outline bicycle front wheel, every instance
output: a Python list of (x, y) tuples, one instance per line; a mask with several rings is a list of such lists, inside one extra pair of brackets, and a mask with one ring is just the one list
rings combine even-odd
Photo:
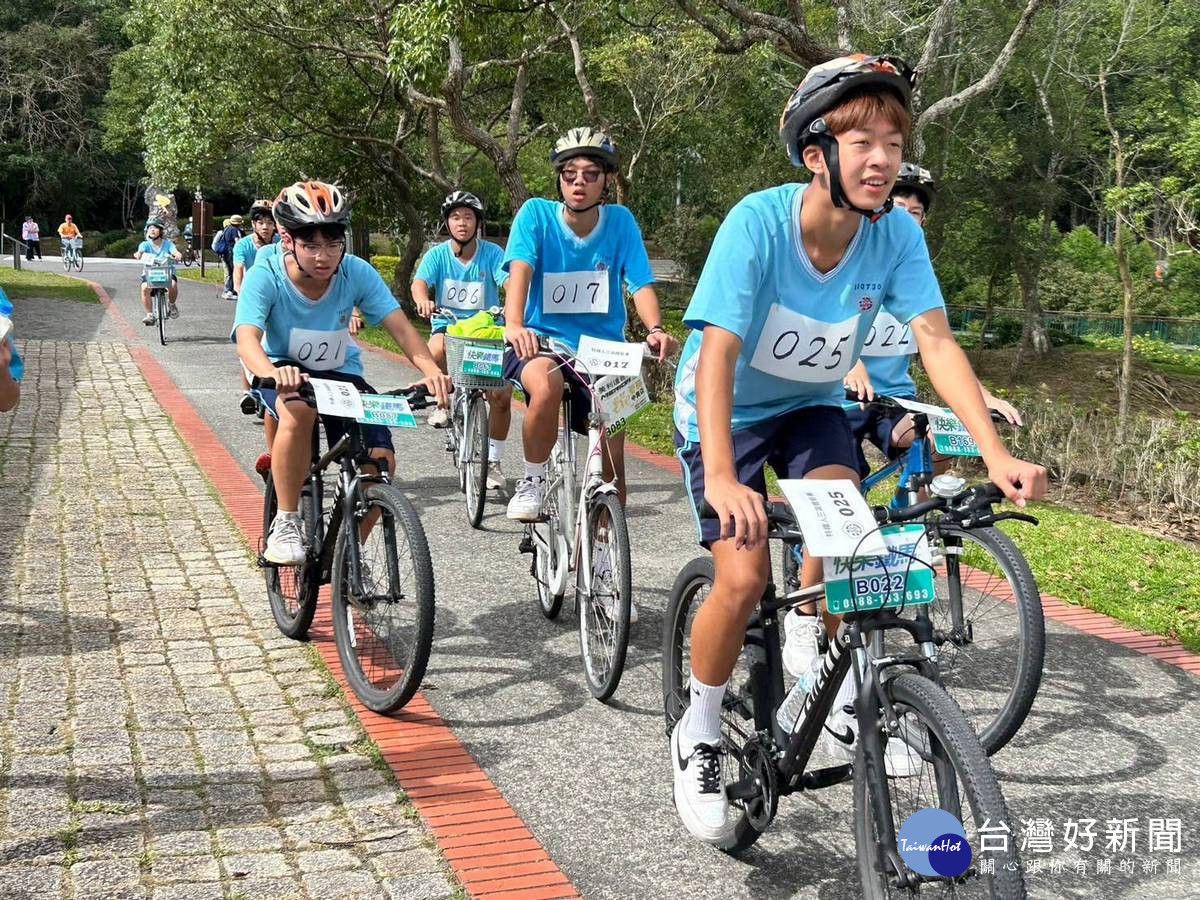
[(968, 529), (938, 522), (936, 528), (946, 556), (945, 578), (939, 574), (936, 580), (937, 600), (929, 609), (937, 637), (942, 684), (962, 708), (989, 756), (1010, 742), (1027, 717), (1039, 689), (1045, 653), (1045, 624), (1039, 589), (1023, 555), (1008, 536), (993, 527)]
[[(426, 537), (415, 508), (399, 489), (390, 484), (374, 483), (363, 486), (363, 513), (354, 515), (353, 521), (343, 520), (333, 561), (332, 588), (334, 635), (343, 670), (353, 691), (367, 708), (384, 715), (405, 705), (417, 690), (426, 670), (432, 642), (435, 609), (433, 571)], [(359, 572), (352, 572), (350, 540), (359, 540)]]
[(160, 289), (153, 292), (152, 303), (157, 321), (157, 327), (161, 345), (166, 346), (165, 327), (165, 322), (169, 314), (167, 295), (166, 291)]
[[(865, 757), (865, 742), (859, 739), (854, 768), (854, 835), (863, 896), (872, 900), (920, 895), (1016, 899), (1027, 896), (1014, 837), (1003, 828), (1013, 829), (1013, 823), (995, 775), (972, 728), (960, 708), (939, 685), (913, 672), (888, 679), (883, 688), (894, 708), (897, 726), (886, 735), (886, 743), (901, 741), (911, 764), (905, 777), (886, 778), (893, 830), (897, 836), (908, 817), (922, 810), (940, 809), (950, 813), (963, 827), (966, 845), (972, 854), (965, 872), (947, 871), (940, 875), (932, 868), (922, 874), (908, 867), (895, 847), (882, 848), (877, 840), (879, 811), (872, 804)], [(994, 849), (983, 849), (983, 834), (994, 829), (1006, 836), (1002, 849), (992, 833)], [(932, 840), (941, 834), (922, 834), (914, 837)]]
[(587, 514), (588, 530), (586, 537), (590, 546), (590, 592), (587, 587), (588, 575), (581, 563), (577, 568), (576, 584), (581, 650), (589, 690), (596, 699), (606, 702), (616, 690), (622, 677), (628, 645), (632, 588), (628, 531), (623, 509), (616, 494), (604, 493), (594, 496)]
[[(269, 566), (264, 569), (267, 591), (272, 614), (281, 633), (292, 639), (305, 640), (317, 606), (319, 586), (318, 562), (309, 558), (299, 566)], [(306, 482), (301, 491), (300, 510), (307, 543), (312, 541), (315, 530), (315, 510), (312, 494), (312, 482)], [(268, 474), (264, 499), (263, 539), (264, 543), (279, 508), (273, 480)]]
[(74, 265), (77, 271), (83, 271), (83, 262), (84, 260), (82, 251), (77, 250), (74, 255)]
[(481, 522), (486, 498), (486, 482), (488, 467), (488, 410), (486, 400), (478, 394), (470, 399), (467, 406), (466, 426), (462, 437), (461, 464), (464, 481), (466, 508), (469, 524), (474, 528), (478, 528)]

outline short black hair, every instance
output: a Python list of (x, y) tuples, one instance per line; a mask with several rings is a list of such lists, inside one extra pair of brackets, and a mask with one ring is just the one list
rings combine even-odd
[(929, 203), (928, 196), (922, 191), (910, 186), (903, 186), (893, 190), (892, 195), (893, 198), (899, 197), (904, 198), (914, 198), (919, 201), (924, 208), (928, 209)]
[(318, 235), (324, 240), (328, 241), (343, 240), (345, 236), (345, 225), (324, 224), (322, 225), (311, 225), (288, 231), (295, 240), (310, 241)]

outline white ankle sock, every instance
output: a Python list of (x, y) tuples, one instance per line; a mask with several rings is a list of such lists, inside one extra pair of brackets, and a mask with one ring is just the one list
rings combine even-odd
[(685, 729), (684, 736), (695, 743), (719, 744), (721, 735), (720, 728), (720, 715), (726, 684), (711, 686), (699, 681), (693, 674), (690, 678), (690, 703), (685, 721)]
[(503, 451), (506, 441), (500, 440), (489, 439), (489, 447), (488, 456), (489, 462), (499, 462), (502, 458)]
[(525, 462), (525, 476), (531, 479), (535, 478), (545, 480), (547, 472), (547, 464), (544, 462), (540, 464), (530, 463), (527, 459)]

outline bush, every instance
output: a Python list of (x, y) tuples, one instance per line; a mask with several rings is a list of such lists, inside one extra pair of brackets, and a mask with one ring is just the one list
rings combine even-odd
[(127, 258), (132, 256), (141, 242), (141, 238), (137, 236), (124, 236), (107, 244), (103, 248), (103, 252), (106, 257), (113, 258)]
[(1058, 258), (1078, 272), (1093, 274), (1102, 273), (1117, 277), (1117, 266), (1115, 253), (1088, 227), (1079, 225), (1064, 237), (1058, 246)]
[(680, 206), (674, 211), (674, 215), (658, 228), (653, 237), (653, 241), (662, 253), (678, 264), (686, 278), (695, 279), (700, 274), (719, 226), (719, 222), (714, 216), (701, 213), (696, 207)]
[(103, 232), (98, 237), (97, 242), (103, 247), (123, 238), (131, 236), (131, 233), (122, 228)]
[(394, 278), (400, 259), (398, 256), (379, 255), (373, 255), (370, 261), (373, 266), (377, 269), (390, 288), (393, 284)]

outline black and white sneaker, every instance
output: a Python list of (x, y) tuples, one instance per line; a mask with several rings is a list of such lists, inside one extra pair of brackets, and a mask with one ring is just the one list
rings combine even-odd
[(715, 844), (727, 836), (729, 828), (729, 804), (725, 794), (722, 776), (722, 765), (719, 747), (705, 743), (693, 743), (685, 734), (686, 713), (673, 729), (670, 742), (670, 750), (674, 775), (673, 786), (674, 801), (680, 819), (691, 834), (701, 840)]

